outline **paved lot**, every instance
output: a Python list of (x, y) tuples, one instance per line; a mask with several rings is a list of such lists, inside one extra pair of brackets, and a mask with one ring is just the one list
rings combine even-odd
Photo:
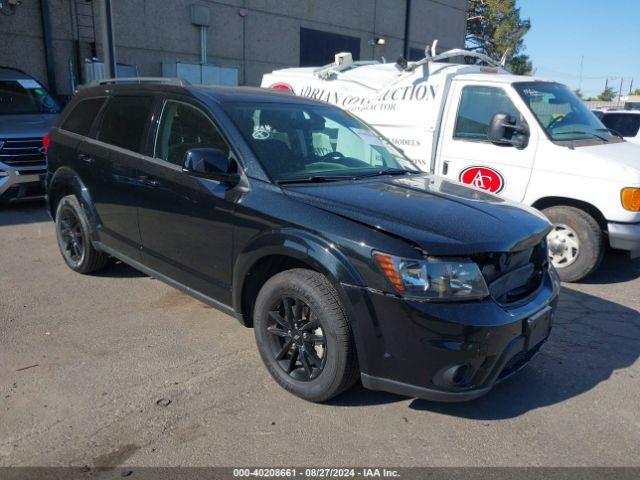
[[(565, 286), (552, 339), (532, 365), (482, 399), (468, 404), (438, 404), (355, 388), (329, 405), (315, 405), (299, 400), (277, 387), (261, 364), (254, 343), (253, 332), (240, 326), (237, 321), (124, 265), (116, 263), (98, 275), (81, 276), (67, 269), (58, 253), (53, 228), (40, 204), (0, 209), (0, 465), (260, 465), (265, 466), (344, 465), (437, 466), (460, 465), (640, 465), (640, 261), (631, 262), (623, 255), (608, 254), (605, 267), (587, 283)], [(167, 406), (157, 405), (158, 400), (171, 401)]]

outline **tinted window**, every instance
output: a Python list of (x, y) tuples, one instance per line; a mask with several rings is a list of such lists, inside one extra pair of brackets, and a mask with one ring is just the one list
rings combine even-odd
[(320, 66), (334, 62), (336, 52), (351, 52), (353, 60), (360, 60), (360, 38), (312, 29), (300, 28), (300, 66)]
[(153, 101), (153, 97), (123, 96), (116, 96), (111, 99), (107, 105), (102, 121), (98, 138), (100, 140), (107, 143), (136, 152), (140, 153), (146, 124), (150, 111), (151, 106)]
[(80, 135), (87, 136), (96, 117), (105, 101), (105, 98), (92, 98), (90, 99), (83, 100), (76, 105), (65, 120), (61, 127), (63, 129)]
[(610, 113), (612, 114), (604, 114), (602, 121), (606, 127), (616, 131), (624, 137), (635, 137), (640, 129), (640, 114)]
[(487, 135), (489, 124), (493, 116), (497, 113), (509, 113), (515, 120), (519, 119), (520, 115), (518, 111), (502, 89), (489, 87), (475, 86), (470, 86), (463, 89), (456, 123), (454, 137), (475, 140), (487, 140)]
[(36, 114), (40, 113), (55, 114), (60, 113), (60, 107), (54, 98), (36, 81), (32, 79), (21, 79), (17, 80), (0, 80), (0, 115), (21, 114)]
[(178, 101), (167, 101), (163, 109), (162, 117), (155, 144), (154, 156), (177, 165), (182, 165), (185, 153), (192, 148), (218, 148), (228, 154), (229, 148), (221, 135), (209, 117), (196, 107)]

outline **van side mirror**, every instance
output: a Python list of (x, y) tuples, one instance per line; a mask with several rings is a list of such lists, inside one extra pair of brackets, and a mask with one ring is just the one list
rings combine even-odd
[(523, 119), (519, 124), (509, 113), (498, 112), (492, 117), (487, 134), (488, 139), (493, 143), (501, 145), (510, 145), (520, 149), (525, 148), (528, 144), (530, 132), (527, 124)]
[(229, 158), (229, 154), (217, 148), (192, 148), (187, 151), (184, 157), (183, 164), (183, 171), (191, 175), (203, 178), (211, 179), (219, 181), (223, 183), (234, 185), (238, 183), (240, 179), (236, 162)]

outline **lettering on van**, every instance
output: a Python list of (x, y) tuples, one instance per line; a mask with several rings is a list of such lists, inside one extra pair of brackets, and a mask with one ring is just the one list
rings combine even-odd
[(407, 147), (405, 146), (414, 147), (420, 147), (421, 145), (421, 141), (417, 139), (399, 138), (388, 138), (389, 141), (393, 144), (402, 147)]
[(301, 88), (298, 95), (316, 100), (324, 101), (352, 111), (374, 110), (381, 111), (394, 111), (396, 108), (396, 102), (411, 101), (428, 101), (434, 98), (437, 90), (424, 84), (397, 87), (383, 90), (375, 95), (369, 96), (348, 94), (335, 90), (308, 85)]
[(505, 185), (504, 177), (497, 171), (491, 168), (480, 166), (472, 166), (466, 168), (460, 172), (459, 179), (460, 182), (474, 186), (474, 187), (488, 191), (492, 193), (499, 193), (504, 189)]

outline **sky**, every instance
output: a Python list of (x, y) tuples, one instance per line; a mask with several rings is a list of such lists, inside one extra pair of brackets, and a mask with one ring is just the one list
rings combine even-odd
[[(604, 89), (607, 77), (610, 85), (618, 92), (623, 79), (623, 95), (628, 93), (630, 84), (633, 78), (633, 89), (640, 88), (640, 0), (516, 0), (521, 10), (521, 18), (530, 18), (532, 26), (524, 39), (527, 54), (533, 62), (536, 76), (566, 84), (573, 89), (580, 88), (585, 96), (595, 96)], [(584, 56), (582, 78), (580, 82), (580, 58)]]

